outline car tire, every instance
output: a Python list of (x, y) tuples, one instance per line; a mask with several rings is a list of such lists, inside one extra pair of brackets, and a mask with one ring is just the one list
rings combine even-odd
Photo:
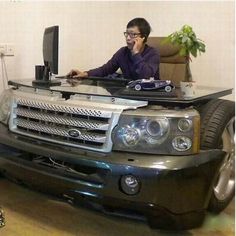
[(166, 92), (171, 92), (172, 89), (171, 86), (166, 86), (165, 89)]
[(5, 225), (5, 221), (4, 212), (0, 207), (0, 227), (6, 226)]
[(201, 149), (205, 150), (210, 149), (221, 149), (225, 151), (225, 156), (221, 166), (218, 172), (212, 191), (208, 207), (208, 210), (215, 213), (219, 213), (226, 208), (234, 196), (235, 188), (235, 165), (234, 167), (235, 159), (234, 155), (235, 153), (234, 146), (235, 124), (235, 103), (232, 101), (223, 100), (219, 99), (214, 99), (209, 102), (200, 110), (201, 114), (201, 132), (200, 130)]
[(135, 88), (136, 91), (140, 91), (142, 88), (140, 84), (136, 84), (134, 88)]

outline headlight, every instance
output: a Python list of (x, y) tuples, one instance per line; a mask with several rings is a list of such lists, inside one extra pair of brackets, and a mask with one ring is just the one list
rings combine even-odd
[(167, 118), (156, 118), (152, 119), (151, 117), (149, 118), (145, 117), (143, 118), (137, 119), (133, 121), (134, 122), (129, 125), (125, 125), (120, 128), (117, 129), (116, 136), (115, 138), (118, 138), (121, 142), (122, 140), (122, 145), (124, 145), (127, 147), (137, 146), (141, 141), (141, 143), (144, 141), (149, 144), (162, 143), (166, 138), (168, 134), (169, 130), (169, 122)]
[(158, 110), (152, 110), (148, 109), (141, 109), (134, 111), (129, 111), (123, 112), (117, 125), (112, 132), (113, 150), (114, 150), (145, 153), (179, 155), (197, 153), (199, 150), (199, 130), (200, 118), (199, 114), (196, 110), (188, 108), (187, 109), (175, 110), (162, 109)]
[(0, 98), (0, 122), (5, 123), (3, 124), (7, 124), (10, 113), (10, 105), (12, 96), (11, 91), (12, 90), (5, 90), (2, 94)]

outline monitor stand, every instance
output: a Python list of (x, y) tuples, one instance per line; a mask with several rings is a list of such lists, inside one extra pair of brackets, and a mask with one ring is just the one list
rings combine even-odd
[(51, 80), (46, 81), (44, 80), (34, 80), (33, 82), (32, 80), (32, 85), (36, 87), (39, 87), (48, 88), (52, 86), (60, 86), (61, 84), (61, 82), (60, 81), (56, 81), (55, 79), (55, 81)]
[(43, 77), (42, 79), (37, 79), (32, 81), (32, 85), (35, 87), (48, 88), (54, 86), (60, 86), (61, 84), (61, 82), (56, 80), (51, 80), (51, 76), (52, 78), (49, 67), (45, 66)]

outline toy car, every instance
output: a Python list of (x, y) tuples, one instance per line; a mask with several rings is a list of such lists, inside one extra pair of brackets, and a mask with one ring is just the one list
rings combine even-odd
[(137, 91), (144, 90), (150, 90), (163, 89), (167, 92), (171, 92), (174, 87), (171, 83), (171, 81), (169, 80), (156, 80), (153, 78), (149, 78), (151, 79), (139, 79), (134, 81), (130, 81), (127, 86), (129, 88), (133, 88)]

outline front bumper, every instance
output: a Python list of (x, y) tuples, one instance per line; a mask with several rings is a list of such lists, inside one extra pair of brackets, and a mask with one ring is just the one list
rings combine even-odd
[[(150, 224), (158, 228), (175, 229), (183, 229), (192, 228), (200, 225), (204, 218), (204, 212), (207, 207), (210, 196), (213, 183), (216, 177), (217, 172), (223, 159), (224, 152), (217, 150), (202, 151), (198, 155), (180, 156), (168, 156), (158, 155), (136, 154), (117, 152), (112, 152), (108, 154), (99, 153), (38, 141), (11, 133), (6, 126), (0, 124), (0, 171), (6, 175), (25, 184), (32, 186), (38, 189), (72, 199), (79, 202), (83, 201), (91, 203), (95, 206), (101, 206), (100, 209), (116, 211), (124, 209), (132, 210), (133, 212), (147, 216)], [(141, 184), (141, 188), (138, 194), (134, 195), (128, 195), (123, 192), (120, 187), (120, 182), (121, 176), (132, 174), (138, 178)], [(62, 162), (69, 166), (73, 166), (77, 171), (74, 173), (64, 169), (43, 164), (37, 161), (39, 156), (44, 157)]]

